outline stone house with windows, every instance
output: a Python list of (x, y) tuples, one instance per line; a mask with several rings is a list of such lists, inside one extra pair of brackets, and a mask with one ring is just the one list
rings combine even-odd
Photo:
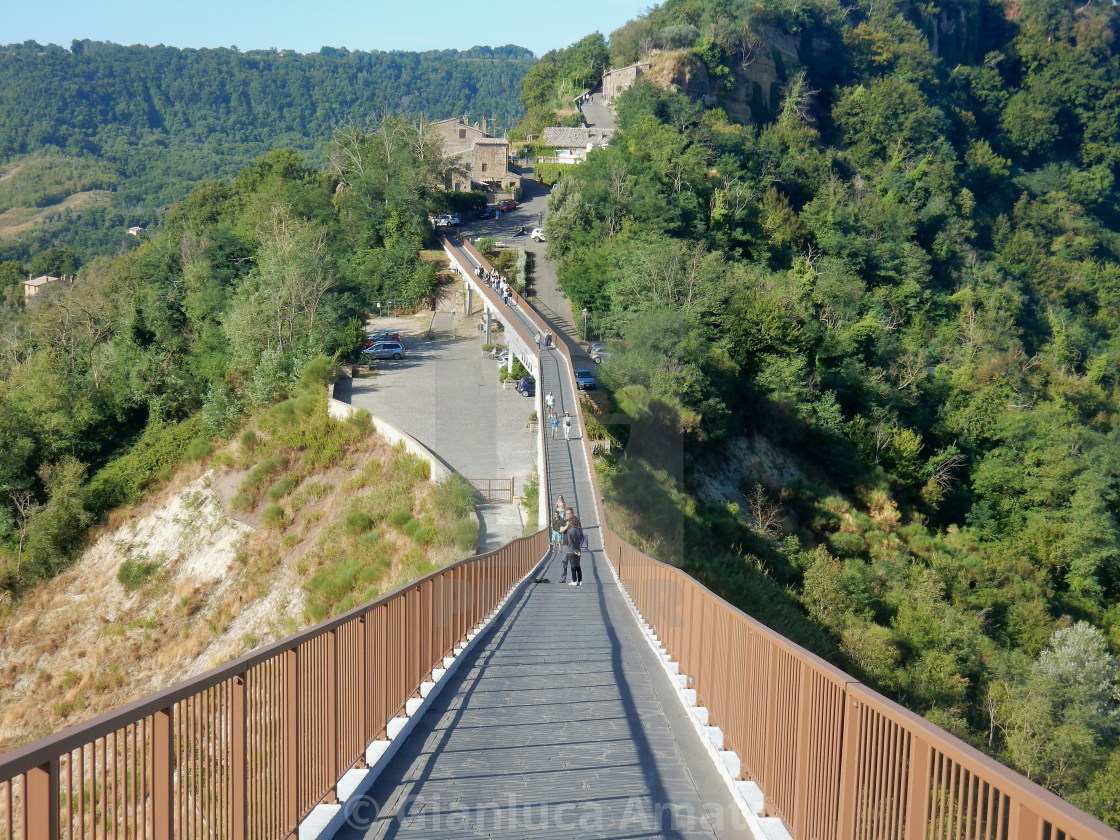
[(652, 64), (640, 61), (625, 67), (608, 70), (603, 76), (602, 85), (602, 98), (605, 105), (610, 103), (623, 91), (632, 85), (640, 76), (649, 71)]
[(509, 170), (509, 144), (507, 140), (493, 137), (488, 133), (485, 118), (476, 127), (456, 117), (431, 124), (443, 139), (445, 155), (456, 159), (461, 172), (449, 174), (447, 189), (464, 192), (474, 189), (485, 191), (491, 204), (506, 198), (520, 199), (520, 175)]
[(57, 285), (61, 288), (68, 290), (73, 287), (73, 277), (57, 277), (46, 275), (33, 278), (29, 277), (28, 281), (23, 281), (22, 285), (25, 299), (36, 296), (41, 291), (48, 286)]

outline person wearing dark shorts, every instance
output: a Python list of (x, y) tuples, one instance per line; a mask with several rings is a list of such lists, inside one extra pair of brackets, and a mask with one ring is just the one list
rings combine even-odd
[(583, 532), (580, 521), (571, 508), (567, 508), (566, 513), (567, 522), (562, 529), (562, 543), (564, 550), (560, 583), (564, 583), (570, 565), (572, 574), (571, 586), (581, 586), (583, 579), (581, 565), (581, 555), (583, 539)]

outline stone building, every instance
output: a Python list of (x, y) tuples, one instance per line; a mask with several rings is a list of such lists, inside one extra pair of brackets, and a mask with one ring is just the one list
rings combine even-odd
[(463, 192), (475, 189), (487, 192), (489, 204), (505, 198), (520, 199), (520, 175), (509, 170), (509, 144), (507, 140), (490, 136), (486, 130), (486, 121), (482, 120), (479, 125), (473, 126), (461, 119), (455, 118), (434, 123), (433, 127), (442, 137), (446, 156), (457, 158), (460, 172), (449, 175), (448, 189)]
[(56, 277), (48, 275), (44, 275), (39, 277), (33, 278), (29, 277), (28, 281), (23, 281), (23, 290), (25, 298), (35, 297), (42, 289), (48, 286), (58, 285), (60, 288), (69, 289), (73, 287), (73, 277)]
[(602, 82), (603, 104), (609, 104), (623, 91), (632, 85), (639, 77), (650, 69), (650, 63), (640, 61), (625, 67), (612, 69), (604, 73)]

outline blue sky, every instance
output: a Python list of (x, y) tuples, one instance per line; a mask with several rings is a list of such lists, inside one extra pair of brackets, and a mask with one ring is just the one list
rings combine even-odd
[(152, 3), (109, 3), (104, 0), (36, 0), (9, 4), (0, 23), (0, 44), (31, 40), (68, 47), (73, 39), (89, 39), (128, 44), (164, 45), (182, 47), (238, 47), (243, 50), (273, 47), (315, 53), (321, 46), (346, 47), (353, 50), (388, 50), (465, 49), (475, 45), (519, 44), (540, 55), (551, 49), (564, 47), (597, 30), (605, 35), (653, 5), (649, 0), (565, 0), (558, 2), (499, 0), (366, 0), (190, 0), (168, 0)]

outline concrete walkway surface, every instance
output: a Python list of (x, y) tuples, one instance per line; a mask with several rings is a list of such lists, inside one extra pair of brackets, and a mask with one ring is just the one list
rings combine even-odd
[[(556, 551), (543, 558), (536, 579), (511, 600), (433, 702), (357, 806), (336, 840), (483, 838), (629, 839), (646, 838), (749, 840), (754, 837), (654, 650), (648, 644), (603, 554), (598, 515), (582, 441), (545, 436), (549, 505), (560, 494), (579, 516), (591, 547), (583, 552), (583, 586), (560, 584), (561, 558)], [(558, 413), (578, 417), (579, 403), (561, 355), (556, 349), (542, 352), (537, 394), (553, 392)], [(557, 309), (565, 309), (553, 283), (537, 292)], [(557, 335), (570, 340), (571, 322), (552, 310)]]

